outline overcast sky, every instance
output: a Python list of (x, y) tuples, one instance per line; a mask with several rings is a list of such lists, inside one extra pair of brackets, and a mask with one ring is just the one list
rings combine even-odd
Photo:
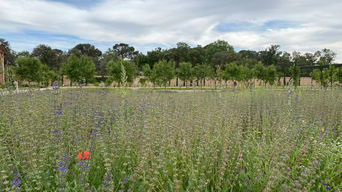
[(68, 0), (0, 0), (0, 37), (10, 42), (12, 48), (16, 51), (31, 50), (39, 44), (47, 44), (54, 48), (67, 50), (79, 43), (91, 43), (103, 51), (111, 47), (116, 43), (123, 42), (135, 46), (139, 51), (144, 52), (158, 47), (167, 48), (175, 47), (177, 42), (185, 42), (192, 46), (205, 45), (218, 39), (228, 41), (237, 51), (243, 49), (262, 50), (272, 44), (277, 44), (281, 45), (281, 50), (291, 52), (295, 50), (302, 52), (311, 52), (325, 48), (329, 48), (337, 53), (336, 62), (342, 62), (342, 0), (336, 0)]

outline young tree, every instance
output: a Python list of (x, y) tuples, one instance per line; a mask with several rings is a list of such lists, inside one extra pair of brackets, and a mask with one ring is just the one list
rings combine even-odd
[(70, 81), (71, 86), (73, 82), (78, 82), (80, 86), (84, 83), (87, 83), (93, 80), (95, 73), (95, 64), (86, 56), (82, 55), (79, 59), (76, 55), (72, 54), (68, 59), (67, 63), (63, 64), (62, 67), (63, 74), (66, 74)]
[(15, 70), (15, 74), (19, 79), (20, 80), (24, 80), (28, 81), (29, 85), (30, 85), (31, 82), (40, 82), (41, 80), (41, 72), (43, 64), (37, 59), (36, 58), (26, 57), (21, 57), (16, 60), (16, 62), (18, 65), (16, 69)]
[(166, 88), (167, 84), (169, 84), (171, 80), (175, 77), (175, 62), (171, 61), (168, 62), (164, 60), (161, 60), (154, 65), (152, 74), (153, 74), (156, 80), (156, 82), (159, 86), (162, 85)]
[(122, 70), (121, 66), (122, 64), (125, 69), (125, 70), (127, 78), (127, 82), (129, 83), (133, 83), (133, 81), (136, 75), (136, 68), (133, 63), (127, 60), (120, 59), (117, 61), (111, 60), (113, 61), (108, 62), (107, 67), (108, 74), (112, 77), (112, 80), (116, 81), (119, 85), (119, 86), (123, 83), (121, 79), (122, 79), (121, 76)]
[(331, 65), (330, 65), (328, 69), (327, 68), (329, 77), (330, 85), (332, 88), (333, 83), (338, 80), (335, 79), (335, 73), (337, 72), (335, 68), (335, 66)]
[(251, 86), (251, 82), (250, 82), (253, 78), (254, 77), (253, 70), (252, 70), (246, 66), (242, 65), (240, 65), (240, 73), (241, 79), (247, 87), (250, 87)]
[(240, 81), (242, 80), (241, 75), (240, 67), (234, 62), (227, 64), (225, 69), (223, 79), (227, 82), (228, 80), (232, 80), (234, 83), (234, 88), (237, 84), (236, 81)]
[(337, 69), (335, 75), (334, 79), (339, 82), (340, 85), (342, 85), (342, 67), (341, 67)]
[(200, 81), (201, 83), (201, 89), (204, 84), (205, 87), (205, 78), (207, 77), (212, 78), (214, 77), (214, 73), (213, 68), (212, 69), (209, 65), (201, 64), (202, 65), (197, 65), (195, 66), (193, 72), (194, 70), (194, 77), (196, 77), (197, 86), (198, 86)]
[(292, 81), (293, 79), (293, 84), (295, 87), (296, 89), (300, 84), (300, 68), (295, 65), (291, 65), (293, 66), (290, 66), (289, 71), (291, 75)]
[(49, 82), (57, 79), (57, 75), (51, 70), (50, 70), (48, 66), (41, 63), (38, 59), (29, 57), (21, 57), (17, 59), (17, 62), (18, 66), (14, 68), (14, 72), (16, 77), (20, 80), (24, 80), (28, 81), (30, 86), (31, 81), (32, 82), (36, 82), (41, 83), (42, 81), (45, 86), (48, 86)]
[(271, 65), (266, 67), (266, 72), (265, 85), (265, 87), (267, 82), (269, 85), (273, 85), (276, 80), (277, 76), (276, 67), (275, 69), (274, 65)]
[(323, 69), (314, 69), (310, 74), (310, 75), (312, 78), (314, 80), (319, 83), (323, 87), (327, 87), (329, 79), (329, 73), (327, 69), (327, 68)]
[(192, 64), (189, 62), (181, 62), (178, 69), (177, 70), (177, 74), (178, 78), (179, 78), (184, 82), (184, 86), (187, 86), (186, 81), (190, 81), (191, 80), (193, 75), (192, 72), (193, 74)]
[(258, 79), (263, 81), (266, 86), (266, 81), (265, 83), (266, 77), (266, 69), (262, 62), (258, 62), (255, 66), (254, 68), (255, 76)]

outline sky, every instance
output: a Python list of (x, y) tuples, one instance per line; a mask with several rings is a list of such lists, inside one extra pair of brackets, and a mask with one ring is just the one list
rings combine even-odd
[(191, 47), (199, 45), (204, 46), (218, 39), (227, 41), (237, 50), (247, 49), (259, 51), (263, 50), (271, 45), (278, 44), (281, 50), (289, 52), (298, 51), (302, 53), (317, 51), (327, 47), (337, 53), (336, 62), (342, 63), (342, 0), (192, 0), (0, 0), (0, 38), (7, 40), (15, 51), (31, 50), (39, 44), (45, 44), (65, 51), (80, 43), (91, 43), (104, 52), (116, 43), (122, 42), (132, 45), (138, 50), (144, 53), (158, 47), (165, 49), (175, 47), (178, 42), (187, 42)]

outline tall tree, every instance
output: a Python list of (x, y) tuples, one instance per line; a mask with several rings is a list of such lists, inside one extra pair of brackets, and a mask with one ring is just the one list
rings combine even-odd
[(63, 57), (63, 51), (62, 51), (58, 49), (52, 49), (50, 46), (41, 44), (43, 45), (39, 45), (35, 48), (33, 50), (31, 54), (31, 56), (35, 57), (41, 61), (42, 63), (47, 65), (51, 69), (56, 72), (58, 71), (62, 64), (62, 63), (66, 61), (66, 57)]
[(137, 67), (141, 72), (143, 68), (143, 65), (144, 67), (147, 63), (148, 65), (148, 57), (142, 53), (140, 53), (134, 58), (134, 62)]
[(5, 67), (9, 66), (10, 65), (15, 65), (16, 56), (15, 58), (16, 53), (11, 49), (9, 42), (4, 39), (0, 38), (0, 45), (5, 49), (4, 60)]
[(163, 50), (159, 47), (151, 51), (148, 51), (146, 57), (147, 55), (147, 63), (151, 66), (149, 67), (153, 68), (154, 64), (158, 62), (159, 61), (164, 59), (164, 54), (165, 54)]
[(106, 69), (101, 68), (102, 66), (100, 63), (100, 58), (102, 54), (102, 52), (93, 45), (89, 44), (78, 44), (70, 50), (69, 51), (69, 55), (73, 54), (77, 56), (77, 57), (81, 57), (83, 55), (87, 56), (95, 65), (96, 69), (96, 73), (100, 74), (102, 70), (103, 71)]
[(279, 50), (280, 46), (278, 45), (271, 45), (271, 46), (263, 51), (260, 52), (261, 61), (262, 61), (264, 65), (268, 66), (269, 65), (277, 65), (279, 61), (281, 54), (281, 52)]
[(107, 71), (107, 65), (109, 62), (113, 60), (114, 61), (118, 61), (119, 59), (119, 58), (117, 54), (113, 49), (109, 48), (104, 54), (103, 53), (100, 60), (100, 64), (98, 74), (104, 76), (104, 75), (108, 74)]
[(198, 46), (191, 49), (190, 48), (189, 55), (189, 62), (191, 62), (193, 66), (198, 65), (205, 63), (205, 49), (199, 45)]
[(215, 53), (224, 51), (225, 52), (234, 53), (234, 48), (227, 42), (222, 40), (218, 40), (214, 42), (209, 44), (204, 47), (206, 51), (206, 61), (207, 63), (211, 63), (213, 57)]
[(229, 63), (234, 62), (236, 59), (236, 54), (233, 52), (223, 51), (219, 51), (221, 52), (216, 52), (212, 57), (210, 64), (214, 69), (216, 69), (218, 65), (219, 66), (222, 68), (220, 69), (224, 69), (226, 64)]
[(113, 47), (113, 49), (121, 59), (127, 60), (131, 60), (131, 61), (137, 56), (139, 52), (134, 50), (136, 49), (132, 46), (127, 45), (129, 44), (122, 43), (118, 43), (120, 44), (115, 44)]

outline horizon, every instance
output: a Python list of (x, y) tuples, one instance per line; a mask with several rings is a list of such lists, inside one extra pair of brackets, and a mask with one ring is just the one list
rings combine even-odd
[(342, 25), (338, 18), (342, 16), (338, 7), (342, 7), (342, 2), (337, 0), (317, 1), (301, 0), (303, 1), (283, 0), (275, 2), (268, 0), (264, 0), (252, 2), (244, 1), (229, 1), (217, 0), (209, 2), (203, 0), (197, 1), (192, 0), (184, 2), (177, 0), (161, 1), (151, 0), (135, 0), (123, 1), (97, 0), (93, 1), (87, 0), (33, 0), (29, 1), (25, 0), (12, 1), (0, 0), (0, 36), (10, 43), (12, 49), (17, 52), (24, 51), (32, 51), (36, 46), (43, 44), (66, 51), (81, 43), (88, 43), (93, 45), (103, 52), (117, 43), (126, 43), (134, 47), (140, 52), (145, 53), (159, 47), (166, 49), (175, 47), (177, 42), (184, 42), (193, 47), (200, 45), (204, 46), (219, 39), (224, 40), (234, 47), (235, 51), (244, 50), (251, 50), (260, 51), (272, 45), (280, 45), (280, 50), (289, 52), (298, 51), (302, 53), (318, 51), (327, 48), (333, 50), (336, 54), (335, 63), (342, 63), (342, 40), (340, 36), (342, 29)]

